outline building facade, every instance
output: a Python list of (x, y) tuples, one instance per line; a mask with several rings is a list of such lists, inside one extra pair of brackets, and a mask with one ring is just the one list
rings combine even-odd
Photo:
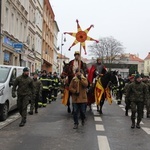
[[(1, 25), (2, 23), (1, 30), (2, 37), (1, 40), (1, 54), (0, 56), (1, 64), (10, 65), (26, 66), (25, 65), (24, 61), (26, 61), (26, 57), (27, 57), (25, 52), (28, 50), (28, 21), (29, 7), (29, 2), (25, 0), (8, 0), (6, 1), (2, 1), (1, 20)], [(14, 43), (19, 43), (21, 47), (19, 51), (18, 50), (14, 48)]]
[(144, 74), (146, 75), (150, 75), (150, 51), (144, 60)]
[(42, 39), (43, 37), (42, 46), (42, 70), (47, 70), (47, 72), (52, 72), (53, 59), (54, 53), (53, 55), (54, 51), (54, 22), (55, 16), (51, 6), (49, 0), (44, 0), (43, 17), (43, 30)]
[(59, 73), (59, 69), (57, 68), (59, 68), (58, 59), (57, 60), (58, 56), (57, 58), (58, 54), (57, 50), (58, 52), (57, 40), (59, 29), (59, 28), (56, 21), (54, 21), (54, 46), (53, 59), (53, 67), (52, 68), (53, 72), (55, 72)]

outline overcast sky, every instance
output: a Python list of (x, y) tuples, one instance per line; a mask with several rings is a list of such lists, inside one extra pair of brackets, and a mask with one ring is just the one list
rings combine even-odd
[[(73, 32), (77, 31), (76, 23), (76, 19), (78, 19), (81, 27), (84, 30), (92, 24), (94, 25), (94, 29), (93, 27), (88, 34), (90, 36), (93, 38), (98, 39), (101, 37), (113, 36), (116, 39), (122, 43), (125, 48), (125, 52), (128, 53), (137, 54), (138, 52), (140, 58), (144, 59), (150, 50), (150, 0), (50, 0), (53, 9), (55, 14), (55, 19), (57, 22), (60, 30), (59, 39), (58, 45), (60, 45), (61, 34), (66, 31)], [(74, 51), (79, 50), (79, 44), (73, 47), (69, 53), (68, 49), (71, 45), (75, 39), (75, 38), (69, 35), (65, 35), (67, 40), (63, 48), (63, 53), (70, 58), (73, 58)], [(88, 52), (88, 45), (92, 44), (92, 41), (86, 41), (87, 49), (87, 56), (82, 53), (82, 57), (88, 57), (89, 59)]]

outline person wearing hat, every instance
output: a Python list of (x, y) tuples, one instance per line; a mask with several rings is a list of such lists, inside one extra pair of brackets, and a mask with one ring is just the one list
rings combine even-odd
[(94, 81), (92, 80), (98, 76), (101, 76), (105, 74), (107, 71), (105, 67), (102, 63), (100, 58), (97, 58), (97, 60), (95, 64), (93, 65), (92, 66), (89, 71), (88, 77), (88, 81), (91, 83)]
[(42, 84), (40, 80), (38, 78), (38, 73), (35, 72), (33, 76), (33, 83), (35, 90), (35, 99), (32, 99), (31, 102), (29, 114), (32, 115), (33, 115), (33, 111), (35, 107), (35, 113), (38, 113), (38, 101), (39, 103), (41, 96), (42, 98)]
[[(146, 111), (147, 111), (147, 118), (150, 118), (150, 83), (148, 79), (149, 77), (148, 76), (143, 76), (142, 80), (146, 85), (148, 89), (148, 94), (149, 94), (149, 97), (148, 100), (145, 102), (145, 105), (146, 105)], [(144, 116), (144, 111), (143, 111), (143, 116)], [(143, 107), (144, 107), (144, 106)], [(144, 108), (143, 108), (144, 109)]]
[(131, 127), (132, 129), (135, 128), (135, 124), (136, 114), (137, 112), (137, 119), (136, 128), (140, 129), (140, 123), (142, 119), (143, 111), (143, 106), (146, 101), (147, 101), (148, 97), (148, 89), (146, 85), (146, 84), (141, 81), (141, 78), (139, 74), (138, 73), (135, 77), (135, 81), (129, 85), (129, 89), (128, 87), (126, 94), (126, 98), (127, 102), (130, 102), (131, 104), (131, 117), (132, 123)]
[(120, 73), (118, 76), (118, 81), (117, 92), (117, 96), (116, 97), (118, 105), (120, 105), (122, 100), (123, 92), (124, 90), (125, 82), (122, 78)]
[(45, 70), (42, 71), (42, 75), (40, 79), (40, 80), (42, 83), (42, 97), (40, 101), (38, 102), (38, 106), (41, 107), (43, 106), (44, 107), (48, 106), (47, 105), (47, 100), (49, 92), (50, 81), (47, 76), (47, 71)]
[(130, 101), (128, 103), (126, 96), (126, 94), (127, 90), (132, 82), (134, 82), (134, 75), (132, 75), (128, 77), (128, 81), (129, 81), (125, 86), (124, 88), (125, 100), (126, 107), (125, 108), (126, 112), (125, 110), (125, 115), (128, 116), (128, 111), (130, 107), (131, 104)]
[(76, 72), (75, 76), (71, 81), (71, 82), (69, 86), (69, 91), (73, 94), (71, 95), (72, 97), (73, 108), (74, 112), (73, 115), (74, 121), (74, 125), (73, 129), (77, 129), (78, 127), (79, 122), (78, 121), (78, 113), (80, 113), (81, 120), (82, 125), (84, 125), (85, 117), (86, 106), (87, 100), (87, 96), (86, 89), (87, 91), (88, 82), (86, 77), (84, 77), (82, 70), (77, 69)]
[(52, 87), (52, 100), (55, 101), (56, 101), (58, 92), (59, 80), (59, 79), (56, 72), (53, 73)]
[(16, 90), (17, 92), (17, 104), (19, 111), (19, 112), (22, 118), (21, 121), (22, 122), (18, 125), (21, 127), (25, 125), (27, 116), (27, 106), (31, 100), (35, 98), (35, 93), (34, 88), (33, 81), (29, 76), (29, 68), (25, 67), (23, 70), (23, 74), (21, 76), (17, 77), (15, 81), (14, 82), (12, 90), (12, 97), (15, 98), (16, 96)]
[[(80, 52), (79, 51), (75, 51), (74, 56), (75, 58), (69, 62), (69, 65), (72, 66), (72, 70), (75, 75), (76, 70), (79, 68), (79, 63), (81, 58), (80, 57)], [(80, 68), (83, 69), (83, 61), (81, 60)]]

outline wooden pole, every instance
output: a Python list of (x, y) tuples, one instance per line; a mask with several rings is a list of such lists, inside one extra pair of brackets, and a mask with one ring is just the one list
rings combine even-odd
[[(79, 71), (80, 73), (81, 67), (81, 54), (82, 46), (80, 42), (80, 52), (79, 65), (79, 69), (78, 67)], [(78, 83), (77, 91), (79, 94), (80, 88), (79, 90), (80, 80)]]

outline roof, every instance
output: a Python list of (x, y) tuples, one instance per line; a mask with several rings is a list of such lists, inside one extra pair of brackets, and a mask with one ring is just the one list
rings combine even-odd
[(149, 52), (145, 59), (143, 60), (150, 59), (150, 52)]
[(144, 62), (144, 60), (138, 57), (134, 54), (130, 54), (129, 56), (129, 60), (132, 61)]
[(58, 59), (70, 59), (64, 55), (63, 55), (59, 53), (58, 54)]

